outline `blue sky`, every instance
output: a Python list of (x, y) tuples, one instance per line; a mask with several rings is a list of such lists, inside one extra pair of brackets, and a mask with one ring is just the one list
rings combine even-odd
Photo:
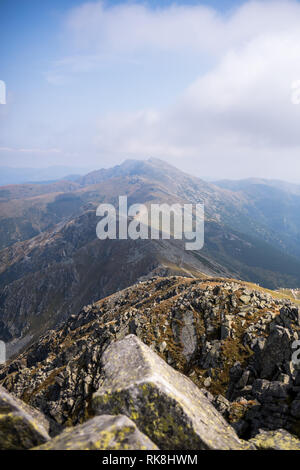
[[(162, 158), (182, 168), (204, 176), (233, 178), (252, 176), (295, 178), (295, 167), (299, 160), (300, 142), (297, 121), (300, 116), (300, 107), (291, 106), (289, 95), (292, 81), (300, 78), (298, 62), (300, 41), (299, 35), (300, 7), (297, 1), (260, 1), (256, 2), (222, 1), (158, 1), (145, 2), (61, 0), (0, 0), (0, 79), (7, 83), (7, 105), (0, 105), (0, 165), (42, 167), (59, 164), (77, 167), (97, 168), (119, 163), (126, 158), (145, 158), (152, 156)], [(282, 174), (282, 154), (290, 163)]]

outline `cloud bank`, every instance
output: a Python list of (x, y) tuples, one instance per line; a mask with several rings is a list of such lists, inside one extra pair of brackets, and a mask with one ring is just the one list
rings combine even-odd
[[(80, 166), (83, 160), (96, 168), (119, 163), (126, 158), (158, 157), (200, 176), (218, 178), (266, 177), (300, 181), (300, 106), (296, 102), (292, 84), (300, 81), (300, 2), (290, 0), (265, 0), (261, 1), (247, 1), (225, 12), (203, 6), (176, 4), (162, 7), (146, 4), (125, 2), (115, 5), (99, 1), (89, 2), (70, 10), (64, 18), (61, 34), (61, 45), (49, 67), (42, 75), (47, 87), (42, 102), (46, 105), (42, 117), (36, 102), (30, 103), (29, 115), (36, 109), (21, 137), (18, 143), (13, 144), (14, 132), (10, 140), (2, 137), (1, 147), (60, 149), (60, 154), (51, 154), (51, 164), (68, 164), (68, 158), (72, 158)], [(40, 156), (45, 165), (48, 161), (46, 152)]]
[(183, 51), (200, 61), (210, 59), (210, 67), (175, 98), (173, 104), (165, 108), (141, 109), (134, 112), (112, 113), (99, 118), (96, 142), (100, 152), (114, 156), (144, 157), (149, 155), (164, 158), (190, 170), (194, 169), (199, 173), (221, 177), (261, 176), (295, 178), (296, 167), (300, 178), (300, 107), (291, 103), (291, 83), (300, 78), (300, 6), (297, 2), (281, 1), (262, 2), (248, 2), (225, 15), (204, 6), (174, 6), (153, 9), (139, 5), (121, 5), (108, 8), (102, 3), (88, 3), (72, 11), (67, 19), (66, 28), (83, 56), (87, 51), (92, 54), (110, 53), (132, 58), (167, 51), (171, 54), (178, 54), (178, 61)]

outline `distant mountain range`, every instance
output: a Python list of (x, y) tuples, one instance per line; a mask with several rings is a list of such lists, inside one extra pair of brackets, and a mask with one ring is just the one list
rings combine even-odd
[[(9, 350), (13, 353), (48, 329), (67, 319), (70, 314), (78, 311), (84, 306), (132, 284), (138, 280), (158, 274), (176, 274), (200, 277), (210, 276), (231, 277), (257, 283), (272, 289), (285, 287), (296, 288), (300, 286), (300, 194), (296, 186), (262, 180), (224, 181), (213, 184), (184, 173), (160, 160), (152, 159), (146, 161), (129, 160), (113, 168), (95, 171), (71, 181), (62, 180), (46, 184), (29, 184), (0, 187), (0, 338), (10, 343)], [(96, 208), (99, 203), (108, 202), (117, 205), (119, 195), (128, 195), (128, 203), (188, 203), (205, 202), (205, 246), (200, 252), (186, 252), (181, 240), (99, 241), (96, 237)]]
[(39, 183), (52, 182), (60, 179), (75, 180), (88, 171), (86, 168), (78, 168), (62, 166), (55, 166), (44, 168), (17, 168), (2, 166), (0, 169), (0, 186), (9, 185), (21, 184), (28, 183)]

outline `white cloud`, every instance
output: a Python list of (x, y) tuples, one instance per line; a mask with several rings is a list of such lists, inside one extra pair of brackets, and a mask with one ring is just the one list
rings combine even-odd
[[(189, 47), (206, 48), (209, 43), (215, 44), (215, 40), (211, 41), (210, 28), (219, 29), (222, 25), (222, 20), (214, 10), (201, 6), (196, 7), (176, 6), (153, 9), (144, 5), (130, 4), (123, 4), (106, 8), (103, 2), (88, 3), (74, 9), (68, 17), (67, 22), (67, 28), (79, 46), (83, 48), (91, 48), (101, 50), (108, 48), (114, 51), (123, 51), (131, 52), (148, 48), (154, 48), (168, 50)], [(205, 37), (206, 43), (202, 44)]]
[(300, 5), (293, 1), (267, 1), (262, 2), (249, 2), (227, 14), (222, 14), (203, 6), (171, 6), (163, 8), (152, 8), (140, 5), (126, 4), (111, 7), (105, 6), (103, 2), (89, 3), (74, 9), (67, 18), (67, 31), (75, 42), (78, 55), (64, 59), (75, 72), (81, 68), (94, 67), (106, 57), (113, 56), (118, 58), (136, 60), (141, 56), (147, 57), (163, 51), (178, 55), (179, 61), (183, 51), (192, 56), (196, 62), (210, 58), (211, 66), (178, 96), (174, 97), (174, 103), (166, 109), (142, 109), (136, 112), (116, 113), (100, 117), (98, 125), (99, 133), (95, 141), (99, 151), (114, 158), (127, 156), (136, 157), (156, 156), (168, 159), (181, 166), (218, 177), (225, 176), (264, 176), (288, 178), (292, 179), (300, 169), (300, 107), (291, 103), (291, 83), (300, 78)]
[(146, 5), (125, 3), (114, 6), (106, 6), (104, 1), (87, 3), (73, 9), (68, 16), (66, 22), (66, 28), (81, 49), (127, 52), (143, 51), (151, 49), (174, 51), (182, 50), (186, 52), (187, 48), (197, 51), (219, 54), (234, 46), (241, 45), (256, 36), (297, 30), (299, 26), (300, 7), (296, 1), (283, 0), (279, 1), (271, 1), (265, 0), (248, 2), (227, 14), (222, 14), (211, 8), (201, 5), (175, 5), (154, 8)]

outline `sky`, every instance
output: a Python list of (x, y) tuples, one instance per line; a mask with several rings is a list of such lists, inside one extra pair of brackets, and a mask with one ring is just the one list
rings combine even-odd
[(183, 1), (156, 0), (148, 1), (20, 0), (0, 0), (0, 79), (6, 83), (6, 104), (0, 104), (0, 166), (44, 168), (59, 165), (92, 169), (112, 166), (128, 159), (160, 158), (197, 176), (211, 179), (260, 177), (300, 182), (300, 2), (295, 0), (236, 1), (232, 0)]

